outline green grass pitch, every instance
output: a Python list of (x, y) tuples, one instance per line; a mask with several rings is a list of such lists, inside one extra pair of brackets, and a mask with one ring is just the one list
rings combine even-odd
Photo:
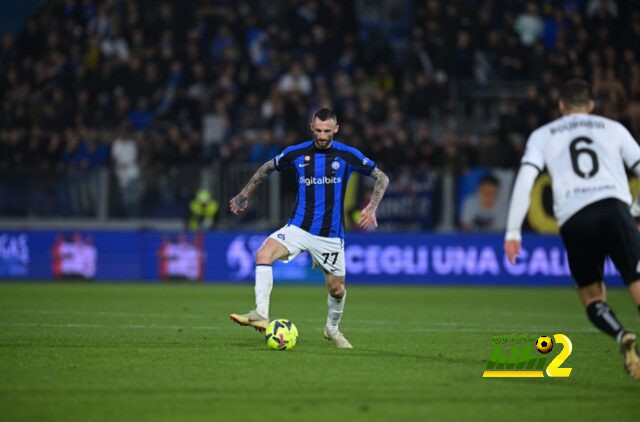
[[(638, 420), (640, 386), (624, 373), (616, 343), (590, 326), (573, 289), (400, 287), (350, 286), (341, 329), (354, 346), (354, 350), (338, 350), (321, 337), (326, 315), (326, 290), (321, 286), (275, 286), (272, 295), (271, 317), (293, 319), (301, 333), (296, 349), (289, 352), (267, 351), (262, 336), (250, 328), (237, 326), (229, 320), (228, 313), (249, 311), (253, 303), (252, 285), (199, 285), (47, 283), (0, 283), (0, 421), (173, 421), (177, 420), (230, 421), (301, 420), (488, 420)], [(492, 350), (492, 335), (513, 333), (542, 335), (565, 334), (573, 341), (573, 352), (563, 366), (573, 368), (570, 378), (488, 379), (481, 376)], [(609, 290), (609, 301), (628, 328), (639, 331), (640, 319), (625, 290)]]

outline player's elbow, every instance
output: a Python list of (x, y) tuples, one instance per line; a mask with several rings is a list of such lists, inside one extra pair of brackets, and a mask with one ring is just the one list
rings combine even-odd
[(380, 171), (377, 177), (377, 179), (384, 187), (388, 186), (389, 182), (389, 178), (384, 172)]

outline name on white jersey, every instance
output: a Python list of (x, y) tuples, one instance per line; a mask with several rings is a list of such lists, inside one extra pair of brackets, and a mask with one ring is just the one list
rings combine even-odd
[(578, 120), (567, 123), (564, 123), (550, 128), (550, 132), (552, 135), (563, 132), (579, 128), (600, 129), (604, 129), (605, 127), (604, 123), (596, 121), (588, 120)]

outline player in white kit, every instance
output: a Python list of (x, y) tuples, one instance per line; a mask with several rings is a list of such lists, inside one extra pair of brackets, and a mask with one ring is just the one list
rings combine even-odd
[(554, 212), (567, 253), (571, 273), (576, 284), (578, 293), (590, 320), (597, 328), (615, 338), (620, 346), (626, 370), (634, 380), (640, 380), (640, 362), (636, 345), (636, 335), (625, 330), (606, 301), (603, 273), (604, 262), (607, 255), (611, 258), (629, 289), (633, 300), (640, 310), (640, 236), (629, 210), (632, 200), (624, 166), (640, 176), (640, 148), (626, 128), (618, 122), (592, 114), (594, 105), (588, 84), (581, 80), (572, 80), (561, 86), (559, 107), (563, 116), (537, 129), (530, 135), (513, 190), (508, 217), (504, 248), (509, 261), (513, 263), (519, 254), (521, 246), (521, 227), (530, 202), (530, 194), (537, 175), (546, 167), (552, 180)]

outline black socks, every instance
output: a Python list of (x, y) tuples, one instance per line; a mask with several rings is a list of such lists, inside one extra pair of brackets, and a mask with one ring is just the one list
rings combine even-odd
[(622, 324), (618, 320), (613, 312), (606, 302), (596, 301), (587, 306), (586, 311), (590, 320), (597, 328), (613, 337), (618, 341), (618, 339), (624, 331)]

